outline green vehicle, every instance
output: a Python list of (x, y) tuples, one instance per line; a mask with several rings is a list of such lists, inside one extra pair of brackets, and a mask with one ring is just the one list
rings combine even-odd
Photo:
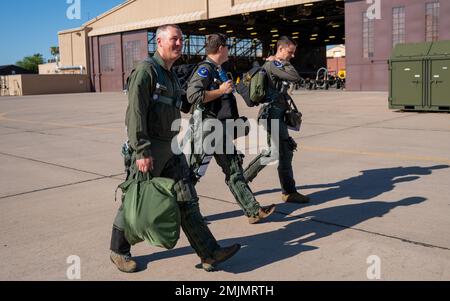
[(389, 109), (425, 111), (439, 111), (450, 112), (450, 41), (440, 41), (438, 42), (431, 42), (408, 44), (399, 44), (394, 48), (393, 53), (389, 61), (389, 76), (390, 81), (389, 92)]

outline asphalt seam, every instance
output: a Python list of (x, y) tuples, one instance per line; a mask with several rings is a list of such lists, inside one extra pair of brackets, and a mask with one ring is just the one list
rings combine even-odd
[[(13, 127), (10, 126), (0, 125), (1, 128), (11, 129), (12, 130), (16, 130), (16, 132), (8, 133), (6, 133), (0, 134), (2, 136), (15, 134), (26, 133), (34, 133), (45, 134), (45, 133), (38, 131), (36, 131), (25, 129)], [(48, 130), (56, 130), (65, 129), (63, 128), (56, 128), (52, 129), (45, 129)]]
[[(347, 229), (349, 229), (374, 235), (392, 239), (399, 240), (403, 242), (429, 248), (435, 248), (443, 250), (450, 251), (450, 248), (439, 246), (421, 242), (411, 240), (391, 235), (383, 234), (384, 233), (375, 232), (358, 228), (354, 227), (351, 227), (334, 223), (325, 221), (319, 220), (313, 218), (311, 219), (307, 219), (313, 221), (317, 223), (323, 224), (330, 225)], [(297, 216), (298, 217), (304, 219), (305, 219), (305, 218)], [(283, 212), (280, 213), (284, 214)]]
[(107, 176), (93, 172), (83, 170), (61, 165), (54, 163), (47, 162), (35, 159), (19, 156), (2, 152), (0, 152), (0, 155), (2, 155), (11, 157), (24, 160), (30, 161), (34, 162), (48, 165), (66, 169), (79, 172), (85, 173), (98, 176), (105, 177)]
[(43, 188), (25, 192), (0, 197), (0, 200), (19, 196), (29, 194), (56, 189), (61, 188), (87, 183), (105, 179), (112, 179), (120, 181), (122, 181), (118, 179), (114, 177), (116, 177), (124, 174), (119, 174), (117, 175), (105, 176), (92, 179), (85, 180), (71, 183), (54, 186)]
[(73, 128), (61, 127), (57, 128), (45, 129), (40, 131), (26, 130), (11, 127), (7, 127), (1, 126), (1, 127), (18, 130), (18, 132), (0, 134), (0, 136), (10, 135), (23, 133), (27, 133), (38, 134), (53, 137), (69, 137), (73, 139), (79, 140), (84, 142), (88, 141), (89, 142), (106, 143), (107, 144), (116, 145), (116, 143), (115, 143), (93, 139), (82, 139), (77, 137), (73, 135), (68, 135), (64, 133), (59, 134), (46, 132), (44, 131), (51, 131), (62, 130), (71, 129)]
[[(31, 133), (38, 134), (53, 137), (67, 137), (83, 142), (92, 142), (105, 144), (116, 145), (116, 146), (119, 144), (107, 141), (103, 141), (95, 139), (86, 139), (77, 137), (73, 135), (69, 135), (66, 133), (60, 133), (62, 134), (44, 132), (32, 131), (26, 131)], [(60, 130), (64, 130), (68, 128), (61, 128), (59, 129), (50, 129), (47, 131)]]
[(6, 121), (23, 123), (30, 124), (36, 124), (41, 125), (54, 126), (68, 128), (80, 129), (89, 130), (97, 130), (97, 131), (118, 133), (122, 131), (120, 131), (115, 129), (108, 128), (92, 127), (74, 124), (65, 124), (50, 122), (34, 121), (22, 119), (6, 118), (4, 116), (1, 116), (0, 121)]
[(446, 133), (450, 132), (450, 130), (444, 130), (426, 129), (419, 129), (413, 128), (415, 129), (407, 128), (402, 128), (384, 127), (380, 127), (370, 126), (365, 128), (376, 129), (380, 129), (397, 130), (401, 130), (414, 131), (431, 132), (439, 132)]
[[(353, 230), (365, 233), (392, 239), (399, 240), (403, 242), (420, 246), (430, 248), (435, 248), (443, 250), (450, 251), (450, 248), (439, 246), (421, 242), (411, 240), (399, 237), (371, 231), (358, 228), (349, 226), (342, 225), (330, 222), (320, 220), (312, 218), (306, 218), (298, 215), (296, 216), (283, 212), (284, 211), (275, 210), (275, 213), (285, 216), (297, 218), (301, 220), (307, 221), (311, 221), (322, 224), (332, 226)], [(198, 196), (201, 197), (226, 203), (236, 205), (236, 203), (229, 201), (208, 196), (202, 195)]]

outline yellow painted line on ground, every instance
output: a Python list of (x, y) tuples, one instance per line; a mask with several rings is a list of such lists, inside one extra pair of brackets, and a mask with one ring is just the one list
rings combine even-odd
[(84, 129), (101, 131), (108, 132), (112, 132), (121, 133), (124, 131), (122, 130), (121, 130), (109, 128), (90, 126), (77, 125), (73, 124), (69, 124), (57, 123), (49, 122), (33, 121), (20, 119), (6, 118), (4, 117), (5, 113), (1, 114), (0, 115), (0, 120), (2, 121), (6, 121), (22, 123), (31, 124), (45, 125), (61, 127), (66, 128), (71, 128)]
[[(450, 159), (446, 158), (423, 156), (415, 156), (395, 153), (375, 152), (341, 149), (307, 146), (302, 145), (301, 150), (313, 152), (333, 153), (337, 153), (351, 155), (358, 155), (375, 157), (386, 158), (393, 158), (402, 160), (415, 161), (420, 161), (433, 162), (445, 164), (450, 164)], [(101, 127), (89, 126), (48, 122), (33, 121), (20, 119), (5, 118), (6, 113), (0, 113), (0, 121), (6, 121), (32, 124), (47, 125), (68, 128), (84, 129), (108, 132), (121, 133), (124, 131), (122, 130)]]
[(20, 112), (26, 111), (30, 111), (30, 109), (26, 108), (22, 108), (20, 109), (16, 109), (13, 111), (0, 112), (0, 119), (2, 119), (7, 115), (14, 113), (16, 114)]
[(353, 155), (359, 155), (376, 157), (385, 158), (392, 158), (411, 161), (421, 161), (441, 163), (450, 164), (450, 159), (448, 158), (433, 157), (425, 156), (415, 156), (395, 153), (375, 152), (364, 151), (356, 150), (352, 150), (329, 148), (318, 147), (308, 146), (301, 146), (300, 150), (304, 150), (312, 152), (338, 153), (342, 154)]

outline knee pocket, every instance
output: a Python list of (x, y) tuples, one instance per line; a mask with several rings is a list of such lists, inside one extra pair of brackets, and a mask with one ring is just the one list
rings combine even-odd
[(185, 202), (181, 204), (180, 205), (180, 212), (183, 217), (190, 217), (192, 216), (200, 213), (200, 210), (198, 202)]
[(230, 161), (230, 175), (232, 175), (243, 172), (242, 166), (243, 162), (243, 158), (239, 155), (231, 155), (230, 158), (229, 163)]
[(231, 175), (230, 176), (226, 183), (228, 186), (233, 185), (235, 185), (241, 182), (244, 183), (245, 183), (245, 178), (242, 172), (238, 172), (240, 173), (235, 173)]
[(176, 193), (178, 202), (195, 202), (199, 199), (198, 198), (195, 188), (192, 183), (188, 182), (185, 180), (181, 180), (177, 182), (176, 182), (174, 186), (174, 189)]

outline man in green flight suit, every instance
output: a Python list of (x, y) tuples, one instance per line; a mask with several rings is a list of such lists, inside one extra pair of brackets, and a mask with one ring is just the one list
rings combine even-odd
[[(227, 80), (221, 67), (228, 59), (228, 49), (226, 36), (222, 34), (212, 34), (207, 37), (205, 48), (207, 56), (206, 60), (197, 67), (188, 85), (187, 93), (188, 101), (193, 104), (196, 110), (201, 109), (201, 118), (204, 124), (210, 121), (219, 122), (223, 125), (222, 129), (226, 129), (226, 120), (233, 121), (238, 118), (238, 111), (235, 97), (232, 93), (233, 87), (231, 80)], [(241, 156), (237, 152), (228, 135), (225, 132), (222, 134), (223, 140), (217, 143), (217, 147), (211, 151), (204, 149), (202, 151), (213, 156), (225, 175), (225, 181), (236, 200), (248, 218), (249, 224), (254, 224), (259, 222), (271, 215), (275, 210), (275, 205), (263, 207), (257, 202), (243, 175), (242, 160)], [(203, 126), (200, 130), (203, 138), (211, 132), (205, 131)], [(228, 153), (225, 148), (228, 141), (232, 148)], [(194, 132), (194, 136), (199, 134)], [(191, 155), (191, 165), (193, 160)]]
[(289, 102), (291, 99), (288, 93), (289, 83), (300, 81), (300, 76), (293, 66), (289, 61), (294, 57), (297, 45), (292, 39), (285, 36), (280, 38), (277, 44), (277, 51), (275, 55), (268, 58), (262, 68), (267, 72), (269, 85), (268, 98), (268, 104), (264, 105), (262, 112), (262, 118), (267, 118), (268, 128), (269, 134), (271, 120), (276, 119), (279, 123), (279, 128), (278, 145), (270, 145), (270, 152), (263, 152), (252, 161), (244, 171), (244, 175), (247, 182), (251, 182), (263, 168), (267, 165), (270, 154), (276, 151), (279, 155), (278, 173), (282, 191), (282, 201), (292, 203), (306, 203), (310, 201), (309, 197), (303, 195), (297, 192), (292, 165), (293, 153), (297, 147), (296, 142), (289, 136), (288, 127), (285, 121), (285, 113), (290, 107)]
[[(235, 244), (229, 247), (221, 248), (205, 223), (199, 209), (197, 194), (191, 178), (191, 174), (186, 159), (184, 155), (175, 155), (171, 148), (172, 139), (179, 134), (179, 130), (171, 131), (172, 123), (182, 117), (175, 103), (180, 100), (181, 89), (175, 74), (172, 70), (172, 65), (182, 54), (183, 43), (181, 29), (176, 25), (164, 25), (157, 29), (157, 50), (154, 56), (140, 63), (129, 77), (129, 102), (125, 120), (131, 152), (131, 163), (127, 171), (128, 177), (133, 177), (137, 172), (148, 173), (155, 177), (165, 177), (174, 179), (176, 183), (174, 187), (181, 214), (181, 226), (195, 252), (201, 259), (202, 267), (208, 271), (214, 270), (215, 266), (233, 256), (240, 248), (240, 244)], [(114, 221), (111, 240), (111, 253), (110, 258), (120, 271), (127, 272), (135, 272), (137, 268), (136, 263), (131, 257), (130, 251), (131, 247), (124, 234), (124, 218), (121, 206)], [(164, 88), (160, 83), (165, 83)]]

